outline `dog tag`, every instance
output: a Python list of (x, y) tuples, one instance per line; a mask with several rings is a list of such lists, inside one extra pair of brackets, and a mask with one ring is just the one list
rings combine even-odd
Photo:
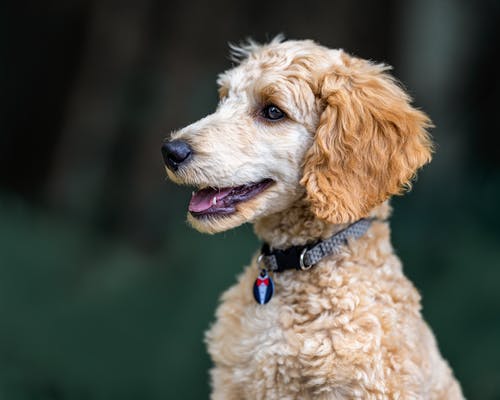
[(266, 269), (262, 269), (259, 275), (255, 281), (253, 288), (253, 294), (255, 299), (257, 303), (262, 305), (268, 303), (272, 297), (274, 292), (274, 283), (271, 277), (267, 273)]

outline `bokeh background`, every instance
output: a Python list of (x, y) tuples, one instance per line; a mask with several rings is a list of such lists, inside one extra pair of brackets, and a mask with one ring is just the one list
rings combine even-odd
[(498, 56), (500, 52), (499, 1), (418, 0), (402, 1), (273, 1), (55, 0), (23, 2), (1, 2), (2, 56), (0, 60), (3, 100), (0, 139), (0, 399), (72, 400), (103, 399), (203, 399), (209, 395), (208, 371), (210, 364), (203, 342), (203, 331), (210, 325), (219, 294), (228, 287), (259, 245), (249, 225), (217, 236), (204, 236), (190, 229), (184, 221), (190, 191), (167, 182), (160, 154), (160, 143), (170, 132), (213, 111), (217, 103), (215, 75), (231, 67), (226, 44), (250, 37), (263, 42), (282, 32), (289, 38), (312, 38), (332, 48), (341, 47), (357, 55), (393, 65), (395, 74), (436, 124), (433, 134), (438, 145), (433, 163), (424, 169), (410, 194), (394, 200), (393, 241), (407, 272), (423, 295), (424, 314), (437, 335), (442, 352), (450, 362), (469, 399), (500, 399), (500, 153)]

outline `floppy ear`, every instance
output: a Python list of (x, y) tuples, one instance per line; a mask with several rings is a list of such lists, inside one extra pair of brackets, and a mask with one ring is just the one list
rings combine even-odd
[(367, 61), (342, 54), (344, 65), (336, 66), (320, 79), (316, 91), (326, 108), (322, 113), (312, 146), (307, 152), (304, 163), (304, 171), (301, 183), (305, 187), (312, 210), (319, 218), (334, 223), (352, 222), (367, 215), (369, 211), (392, 195), (400, 194), (411, 186), (411, 181), (417, 170), (431, 159), (432, 143), (426, 128), (431, 127), (431, 121), (425, 114), (410, 105), (411, 99), (386, 72), (390, 67), (380, 64), (373, 64)]

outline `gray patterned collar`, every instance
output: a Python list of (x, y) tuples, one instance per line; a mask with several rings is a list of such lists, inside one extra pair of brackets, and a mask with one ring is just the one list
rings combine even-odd
[(258, 262), (263, 264), (266, 269), (275, 272), (279, 272), (290, 269), (303, 270), (308, 270), (325, 257), (328, 256), (338, 254), (349, 238), (357, 239), (363, 236), (367, 231), (374, 219), (365, 218), (357, 221), (327, 239), (303, 246), (293, 246), (283, 250), (273, 249), (266, 243), (263, 244)]

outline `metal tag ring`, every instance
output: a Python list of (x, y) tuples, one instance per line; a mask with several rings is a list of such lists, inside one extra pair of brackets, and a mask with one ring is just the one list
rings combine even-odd
[(304, 248), (300, 255), (299, 261), (300, 269), (303, 271), (309, 270), (313, 265), (314, 264), (308, 265), (310, 266), (305, 265), (304, 260), (305, 255), (308, 249), (306, 248)]
[(259, 266), (263, 261), (264, 254), (260, 254), (257, 260), (257, 265)]

